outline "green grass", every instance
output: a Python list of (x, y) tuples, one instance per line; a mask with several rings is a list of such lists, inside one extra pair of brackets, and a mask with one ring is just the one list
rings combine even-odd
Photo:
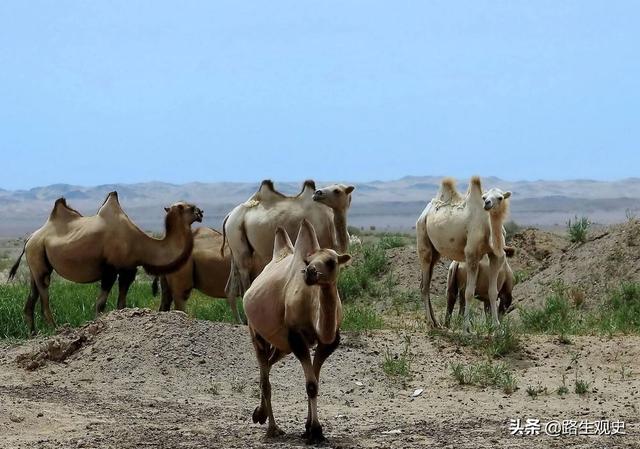
[(526, 391), (527, 395), (534, 399), (538, 397), (540, 395), (544, 393), (546, 394), (547, 390), (545, 386), (544, 388), (539, 382), (536, 386), (530, 386), (532, 385), (527, 386)]
[(345, 304), (343, 307), (343, 320), (341, 328), (347, 331), (353, 331), (360, 332), (369, 330), (380, 329), (384, 327), (384, 322), (382, 318), (374, 309), (364, 306)]
[(587, 217), (583, 217), (579, 218), (576, 215), (573, 222), (570, 218), (567, 224), (567, 229), (569, 236), (571, 242), (576, 243), (582, 243), (586, 242), (589, 228), (591, 224)]
[(354, 256), (353, 261), (350, 265), (341, 270), (338, 282), (338, 289), (342, 300), (348, 302), (363, 296), (367, 293), (377, 297), (379, 293), (375, 291), (377, 287), (376, 282), (376, 278), (385, 273), (388, 269), (388, 260), (383, 246), (379, 243), (365, 243), (361, 247), (356, 249), (352, 255)]
[(461, 363), (453, 363), (451, 366), (451, 373), (454, 379), (461, 385), (474, 385), (482, 387), (490, 386), (498, 388), (507, 394), (513, 393), (517, 388), (517, 383), (513, 373), (506, 364), (488, 361), (465, 365)]
[(580, 395), (584, 395), (588, 393), (590, 388), (590, 383), (581, 379), (576, 379), (575, 386), (575, 393)]
[(387, 348), (382, 364), (383, 371), (388, 377), (395, 378), (408, 378), (411, 376), (410, 359), (410, 343), (411, 345), (410, 337), (406, 336), (405, 339), (405, 346), (403, 352), (399, 354), (393, 354)]
[(513, 325), (507, 317), (503, 317), (497, 330), (490, 318), (480, 317), (476, 320), (472, 313), (471, 326), (470, 333), (464, 333), (462, 319), (458, 317), (453, 318), (449, 329), (430, 329), (429, 334), (443, 337), (459, 345), (471, 347), (482, 352), (490, 358), (499, 358), (511, 353), (519, 351), (521, 344), (521, 340), (518, 329)]
[[(98, 284), (77, 284), (54, 278), (50, 288), (50, 307), (58, 325), (67, 324), (76, 327), (95, 318), (95, 301), (99, 292)], [(0, 284), (0, 338), (28, 338), (28, 332), (24, 322), (22, 312), (29, 290), (29, 285), (16, 283)], [(148, 283), (136, 282), (131, 287), (128, 297), (128, 307), (146, 307), (153, 308), (157, 306), (152, 297)], [(40, 307), (38, 302), (35, 315), (37, 332), (49, 335), (53, 330), (46, 325), (40, 313)], [(106, 310), (114, 310), (117, 299), (117, 288), (113, 288)]]
[[(79, 326), (95, 318), (95, 300), (99, 293), (99, 284), (75, 284), (55, 277), (50, 288), (50, 307), (58, 325), (68, 324), (74, 327)], [(28, 334), (22, 311), (29, 291), (28, 285), (23, 283), (0, 284), (0, 339), (27, 338)], [(194, 291), (187, 303), (187, 308), (189, 315), (202, 319), (214, 321), (235, 322), (230, 309), (225, 300), (212, 299), (198, 292)], [(149, 282), (137, 281), (132, 284), (127, 297), (127, 306), (131, 308), (139, 307), (157, 310), (158, 306), (158, 299), (152, 297)], [(38, 333), (48, 335), (54, 331), (46, 324), (40, 313), (39, 301), (36, 305), (35, 321)], [(112, 289), (107, 305), (107, 311), (115, 309), (117, 298), (117, 285)], [(238, 300), (238, 305), (242, 313), (242, 302)]]
[(545, 303), (541, 308), (531, 309), (521, 309), (522, 331), (531, 333), (558, 334), (561, 343), (570, 344), (569, 335), (600, 334), (606, 335), (623, 334), (640, 334), (640, 283), (623, 282), (618, 289), (612, 291), (606, 301), (598, 307), (589, 311), (572, 304), (567, 294), (568, 289), (563, 286), (554, 286), (554, 293), (546, 299)]

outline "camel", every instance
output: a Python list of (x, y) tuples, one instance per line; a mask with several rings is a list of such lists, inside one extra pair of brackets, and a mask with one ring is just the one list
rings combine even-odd
[[(291, 351), (301, 363), (304, 371), (308, 401), (308, 412), (304, 436), (310, 443), (323, 442), (324, 438), (317, 414), (317, 397), (320, 371), (323, 363), (339, 345), (342, 308), (336, 285), (339, 267), (350, 259), (349, 255), (341, 255), (332, 249), (321, 249), (313, 225), (304, 218), (300, 226), (294, 247), (284, 227), (278, 227), (276, 231), (272, 259), (257, 277), (244, 295), (243, 302), (251, 336), (260, 370), (261, 401), (253, 413), (253, 422), (263, 424), (269, 419), (267, 437), (275, 437), (284, 434), (276, 424), (272, 411), (269, 375), (271, 367)], [(308, 349), (317, 343), (313, 361)]]
[(173, 271), (181, 266), (190, 256), (193, 246), (193, 239), (190, 227), (193, 222), (202, 220), (203, 212), (194, 205), (179, 202), (166, 209), (165, 228), (166, 233), (163, 239), (152, 238), (137, 227), (120, 207), (117, 192), (110, 192), (95, 216), (86, 217), (68, 206), (64, 198), (57, 199), (49, 218), (41, 228), (35, 231), (27, 241), (23, 251), (10, 271), (10, 279), (15, 276), (22, 257), (25, 253), (31, 276), (31, 290), (24, 308), (25, 320), (31, 332), (35, 334), (34, 305), (40, 297), (43, 316), (50, 326), (55, 327), (55, 321), (49, 307), (49, 288), (51, 275), (54, 270), (62, 277), (75, 283), (89, 283), (101, 281), (101, 291), (96, 302), (96, 313), (104, 312), (109, 292), (119, 276), (119, 293), (117, 305), (119, 309), (126, 307), (126, 295), (131, 284), (135, 278), (137, 267), (142, 266), (149, 274), (161, 274)]
[(233, 209), (225, 219), (223, 226), (223, 240), (227, 240), (232, 255), (231, 272), (226, 290), (229, 298), (241, 296), (251, 284), (252, 278), (258, 275), (271, 259), (273, 250), (275, 232), (278, 226), (283, 227), (289, 235), (295, 235), (303, 218), (308, 219), (315, 228), (321, 247), (333, 249), (341, 253), (347, 251), (349, 242), (346, 219), (347, 211), (351, 203), (351, 194), (355, 187), (341, 184), (335, 184), (316, 190), (315, 182), (310, 180), (304, 182), (302, 190), (297, 196), (289, 197), (276, 191), (271, 180), (263, 180), (259, 189), (249, 200)]
[[(460, 301), (459, 313), (462, 317), (465, 311), (466, 304), (464, 296), (464, 291), (466, 283), (466, 266), (464, 262), (452, 261), (448, 270), (447, 283), (447, 308), (445, 325), (448, 327), (450, 323), (450, 319), (457, 300)], [(504, 315), (510, 308), (512, 301), (512, 292), (515, 280), (514, 275), (506, 258), (503, 265), (499, 273), (497, 282), (499, 302), (498, 310), (499, 316)], [(475, 297), (483, 301), (484, 306), (485, 315), (489, 315), (490, 311), (489, 294), (489, 272), (490, 266), (489, 259), (486, 255), (480, 261), (478, 265), (478, 273), (475, 292)], [(505, 255), (510, 258), (513, 254), (513, 251), (506, 250)]]
[[(230, 254), (222, 255), (221, 250), (223, 242), (222, 234), (216, 230), (204, 226), (193, 230), (194, 244), (192, 254), (183, 266), (174, 272), (159, 277), (155, 277), (153, 283), (153, 295), (157, 294), (158, 279), (162, 288), (162, 297), (159, 311), (169, 311), (174, 300), (176, 310), (185, 311), (187, 301), (193, 288), (197, 289), (208, 296), (215, 298), (226, 298), (225, 286), (230, 273), (231, 258)], [(237, 308), (236, 298), (227, 298), (234, 317), (238, 323), (242, 323), (242, 319)]]
[[(441, 256), (466, 264), (467, 280), (465, 291), (465, 302), (469, 304), (476, 290), (479, 261), (487, 254), (489, 261), (489, 301), (494, 324), (499, 326), (499, 319), (496, 301), (498, 296), (497, 279), (505, 259), (505, 244), (503, 231), (503, 224), (508, 212), (508, 202), (511, 192), (493, 188), (483, 194), (480, 177), (471, 177), (467, 194), (463, 197), (457, 192), (454, 179), (447, 178), (442, 181), (439, 193), (426, 207), (416, 222), (417, 250), (422, 272), (421, 289), (426, 311), (435, 327), (439, 326), (432, 307), (430, 295), (430, 286), (434, 266)], [(470, 331), (469, 308), (465, 308), (464, 331)]]

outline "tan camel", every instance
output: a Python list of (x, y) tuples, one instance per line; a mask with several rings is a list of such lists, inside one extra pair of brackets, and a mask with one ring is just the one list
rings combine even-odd
[(166, 209), (165, 237), (160, 240), (148, 236), (133, 223), (121, 208), (116, 192), (111, 192), (95, 216), (85, 217), (68, 206), (64, 197), (57, 200), (46, 223), (29, 238), (22, 253), (10, 272), (10, 279), (14, 276), (18, 268), (22, 254), (26, 254), (31, 276), (31, 290), (24, 309), (25, 318), (30, 331), (35, 333), (34, 308), (37, 298), (41, 299), (42, 312), (49, 325), (55, 327), (55, 322), (49, 307), (49, 289), (51, 273), (55, 271), (65, 279), (79, 283), (89, 283), (101, 281), (101, 291), (96, 303), (96, 313), (103, 312), (111, 288), (119, 275), (119, 287), (118, 308), (126, 308), (126, 294), (135, 277), (137, 267), (141, 266), (151, 274), (167, 273), (179, 268), (190, 256), (194, 244), (190, 226), (195, 221), (202, 221), (203, 212), (193, 205), (179, 202)]
[(225, 219), (223, 226), (223, 236), (227, 239), (232, 256), (231, 272), (226, 291), (229, 298), (241, 296), (251, 284), (252, 276), (257, 276), (271, 259), (273, 250), (275, 230), (278, 226), (283, 227), (289, 235), (295, 235), (303, 218), (308, 219), (316, 230), (321, 248), (331, 248), (341, 253), (347, 250), (349, 242), (346, 217), (354, 187), (341, 184), (332, 185), (316, 190), (314, 181), (305, 180), (302, 190), (297, 196), (289, 197), (277, 192), (269, 179), (261, 183), (260, 190), (244, 203), (233, 209)]
[[(342, 308), (336, 285), (339, 267), (350, 259), (350, 255), (340, 255), (332, 249), (321, 249), (313, 226), (305, 219), (301, 223), (294, 247), (283, 227), (277, 227), (272, 260), (255, 280), (244, 296), (243, 303), (260, 369), (261, 401), (253, 413), (253, 421), (262, 424), (269, 420), (267, 436), (272, 437), (284, 434), (276, 424), (272, 411), (269, 375), (271, 366), (292, 351), (301, 363), (304, 371), (308, 401), (308, 411), (305, 436), (310, 443), (324, 441), (322, 427), (318, 421), (317, 402), (319, 375), (323, 362), (339, 346), (340, 337), (339, 330), (342, 319)], [(312, 361), (309, 348), (318, 343)]]
[[(221, 250), (223, 243), (223, 237), (221, 233), (211, 228), (201, 227), (193, 230), (194, 243), (192, 255), (183, 266), (174, 272), (159, 277), (155, 277), (153, 283), (153, 295), (157, 295), (157, 284), (159, 279), (162, 290), (162, 297), (159, 311), (169, 311), (173, 301), (177, 310), (186, 311), (186, 302), (194, 288), (213, 298), (226, 298), (225, 287), (230, 273), (231, 257), (229, 253), (222, 255)], [(242, 324), (242, 319), (237, 308), (236, 298), (228, 298), (229, 305), (237, 322)]]
[[(431, 304), (430, 287), (433, 269), (441, 255), (450, 259), (466, 263), (467, 279), (465, 294), (465, 300), (468, 304), (475, 293), (479, 262), (485, 254), (489, 257), (489, 300), (494, 324), (499, 325), (499, 320), (496, 301), (498, 296), (497, 279), (505, 259), (504, 246), (503, 223), (508, 211), (508, 199), (512, 193), (495, 188), (483, 193), (480, 178), (472, 176), (467, 194), (464, 198), (457, 192), (454, 181), (449, 178), (443, 180), (438, 195), (426, 207), (416, 223), (417, 249), (422, 271), (421, 289), (426, 309), (434, 326), (439, 327)], [(468, 308), (465, 309), (465, 328), (467, 332), (470, 326)]]
[[(464, 295), (464, 291), (467, 277), (466, 266), (464, 262), (452, 261), (448, 270), (447, 285), (447, 299), (446, 326), (449, 326), (451, 317), (456, 301), (460, 301), (459, 313), (461, 317), (465, 313), (466, 303)], [(512, 303), (512, 292), (515, 280), (512, 270), (506, 258), (503, 265), (499, 273), (497, 283), (499, 303), (498, 312), (500, 316), (504, 315), (509, 309)], [(484, 303), (485, 316), (490, 314), (489, 292), (489, 279), (490, 265), (488, 256), (484, 256), (478, 264), (478, 273), (475, 292), (474, 296)], [(507, 257), (511, 257), (514, 251), (505, 251)]]

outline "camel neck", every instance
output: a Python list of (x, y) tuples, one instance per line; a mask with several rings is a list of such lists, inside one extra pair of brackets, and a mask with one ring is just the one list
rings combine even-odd
[(490, 213), (491, 242), (492, 244), (494, 254), (499, 255), (504, 251), (504, 237), (502, 232), (503, 218), (503, 213)]
[(341, 210), (333, 209), (334, 218), (333, 218), (336, 235), (336, 240), (337, 246), (336, 250), (341, 253), (345, 253), (348, 249), (349, 237), (347, 226), (346, 214), (346, 210)]
[(325, 344), (328, 344), (333, 342), (335, 338), (337, 327), (337, 311), (339, 299), (336, 286), (333, 284), (328, 286), (321, 286), (320, 291), (319, 306), (316, 328), (316, 332), (320, 341)]
[(141, 264), (149, 274), (161, 274), (174, 271), (182, 265), (189, 257), (193, 248), (193, 236), (190, 227), (176, 213), (168, 212), (165, 222), (165, 235), (163, 239), (157, 239), (150, 237), (145, 234), (139, 241), (141, 252)]

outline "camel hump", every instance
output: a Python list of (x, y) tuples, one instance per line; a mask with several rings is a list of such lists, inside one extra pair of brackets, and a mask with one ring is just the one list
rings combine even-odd
[(51, 220), (68, 220), (82, 217), (82, 215), (76, 210), (68, 206), (65, 198), (61, 197), (56, 200), (53, 208), (49, 218)]
[(459, 202), (463, 199), (457, 190), (455, 178), (447, 177), (442, 180), (440, 190), (438, 197), (439, 200), (446, 203), (452, 203)]
[(272, 255), (273, 260), (277, 262), (283, 259), (287, 256), (293, 253), (293, 245), (286, 231), (282, 226), (278, 226), (275, 233), (273, 256)]
[(470, 180), (469, 187), (469, 191), (472, 192), (474, 191), (479, 193), (482, 194), (482, 189), (481, 180), (479, 176), (472, 176)]
[(111, 191), (107, 196), (105, 200), (99, 210), (98, 215), (102, 216), (116, 212), (122, 212), (121, 206), (119, 202), (118, 193), (115, 191)]
[(301, 222), (294, 249), (297, 259), (303, 259), (308, 255), (317, 252), (320, 248), (315, 229), (311, 223), (305, 218)]
[(300, 193), (301, 194), (307, 191), (315, 192), (316, 190), (316, 184), (314, 180), (308, 179), (303, 182), (302, 189)]

